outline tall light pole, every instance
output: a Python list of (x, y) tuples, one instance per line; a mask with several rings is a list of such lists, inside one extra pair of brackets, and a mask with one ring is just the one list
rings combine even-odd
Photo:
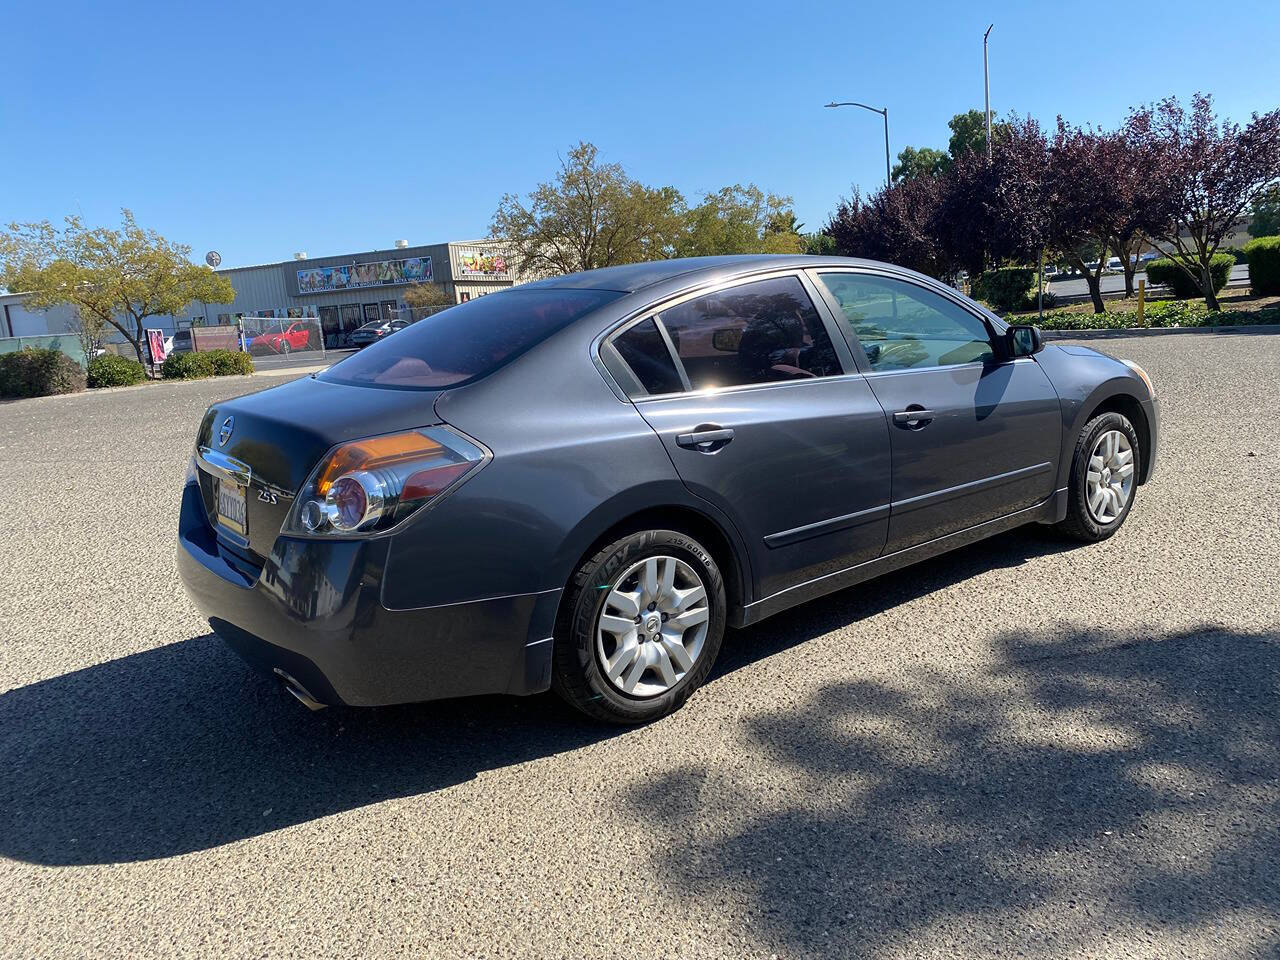
[(988, 46), (988, 37), (993, 27), (991, 23), (984, 34), (984, 88), (985, 110), (986, 154), (988, 161), (992, 156), (991, 133), (991, 115), (989, 91)]
[(858, 102), (833, 102), (825, 105), (828, 109), (844, 106), (856, 106), (882, 115), (884, 122), (886, 177), (887, 188), (891, 183), (889, 136), (887, 114), (887, 108), (877, 108)]

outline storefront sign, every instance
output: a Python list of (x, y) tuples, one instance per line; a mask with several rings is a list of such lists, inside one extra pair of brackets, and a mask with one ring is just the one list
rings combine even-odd
[(299, 294), (314, 293), (433, 281), (431, 257), (422, 257), (338, 266), (303, 269), (296, 272)]
[(458, 251), (458, 257), (460, 268), (460, 275), (464, 277), (490, 277), (507, 276), (509, 272), (508, 262), (505, 255), (499, 252), (485, 251), (472, 248), (463, 248)]

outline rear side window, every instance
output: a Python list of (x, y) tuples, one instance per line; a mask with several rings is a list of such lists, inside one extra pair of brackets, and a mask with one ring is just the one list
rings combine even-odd
[(320, 379), (340, 383), (406, 389), (436, 389), (455, 386), (484, 377), (582, 316), (622, 296), (618, 291), (583, 289), (516, 289), (477, 298), (447, 309), (408, 326), (397, 336), (376, 342), (359, 353), (351, 355), (319, 375)]
[(758, 383), (799, 380), (842, 373), (824, 325), (798, 278), (792, 276), (775, 278), (739, 285), (695, 298), (660, 313), (660, 318), (673, 342), (693, 390)]
[(612, 341), (615, 347), (645, 389), (650, 394), (680, 393), (684, 387), (666, 344), (654, 321), (651, 317), (631, 327)]

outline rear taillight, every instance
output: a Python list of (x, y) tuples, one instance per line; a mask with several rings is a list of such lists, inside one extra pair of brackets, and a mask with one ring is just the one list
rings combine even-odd
[(284, 534), (356, 536), (383, 532), (399, 524), (457, 486), (489, 459), (489, 453), (476, 442), (448, 427), (432, 427), (352, 441), (335, 447), (322, 459), (298, 495), (282, 530)]

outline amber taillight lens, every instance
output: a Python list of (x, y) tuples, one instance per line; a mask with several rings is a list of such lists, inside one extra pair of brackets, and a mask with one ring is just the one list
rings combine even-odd
[(433, 427), (367, 438), (341, 444), (327, 453), (298, 494), (281, 533), (317, 536), (357, 536), (385, 532), (410, 517), (462, 482), (489, 459), (489, 452), (469, 438), (448, 427)]

